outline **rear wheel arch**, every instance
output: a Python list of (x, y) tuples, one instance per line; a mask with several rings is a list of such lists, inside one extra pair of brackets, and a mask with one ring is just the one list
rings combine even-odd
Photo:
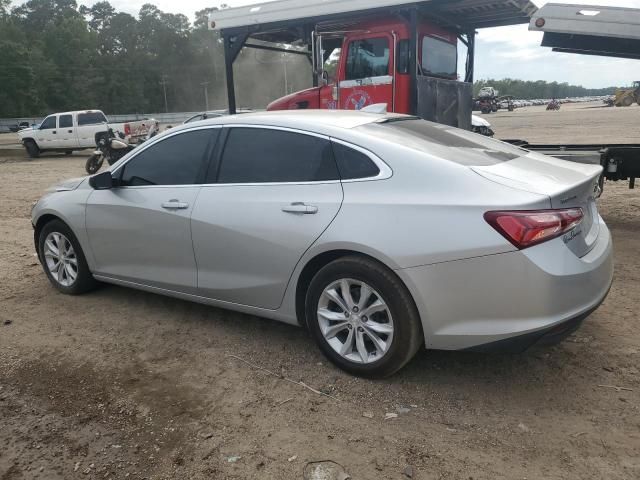
[(415, 301), (410, 289), (402, 279), (394, 272), (393, 268), (388, 265), (384, 262), (370, 255), (357, 250), (345, 249), (335, 249), (320, 253), (315, 256), (306, 262), (297, 279), (295, 294), (295, 304), (296, 316), (300, 325), (307, 329), (307, 320), (305, 311), (305, 303), (308, 290), (311, 282), (315, 275), (323, 268), (330, 263), (341, 258), (348, 257), (358, 257), (370, 260), (378, 264), (390, 272), (404, 286), (415, 305)]

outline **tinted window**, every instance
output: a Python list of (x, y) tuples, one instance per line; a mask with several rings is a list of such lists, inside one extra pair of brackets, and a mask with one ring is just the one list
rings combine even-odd
[(379, 76), (384, 76), (389, 74), (389, 41), (385, 38), (377, 38), (373, 39), (366, 39), (354, 41), (349, 44), (346, 71), (346, 80), (360, 79)]
[(282, 182), (303, 182), (337, 180), (339, 177), (329, 141), (317, 137), (279, 130), (247, 128), (231, 128), (229, 133), (220, 168), (219, 183), (259, 183)]
[(73, 125), (72, 119), (72, 115), (61, 115), (59, 118), (59, 127), (61, 128), (65, 128), (72, 127)]
[(343, 180), (374, 177), (378, 175), (380, 171), (376, 164), (366, 155), (358, 151), (338, 143), (333, 143), (333, 149), (340, 175)]
[(92, 125), (96, 124), (107, 123), (105, 116), (100, 112), (90, 112), (86, 113), (82, 113), (78, 114), (78, 126), (88, 125)]
[(423, 73), (432, 75), (450, 77), (456, 76), (457, 72), (457, 45), (431, 37), (424, 36), (422, 46), (422, 60), (421, 62)]
[(178, 134), (156, 143), (136, 156), (125, 165), (122, 177), (123, 185), (135, 186), (152, 185), (187, 185), (196, 183), (197, 177), (203, 164), (210, 140), (219, 134), (220, 129), (204, 129)]
[(52, 129), (56, 128), (56, 117), (54, 116), (50, 116), (45, 119), (42, 123), (40, 127), (40, 129)]

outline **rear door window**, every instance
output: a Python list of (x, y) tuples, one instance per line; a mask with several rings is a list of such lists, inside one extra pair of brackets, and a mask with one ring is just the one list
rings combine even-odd
[(66, 114), (68, 115), (61, 115), (59, 118), (59, 128), (69, 128), (73, 126), (72, 115), (70, 114)]
[(204, 167), (204, 163), (208, 158), (209, 148), (219, 135), (220, 129), (214, 129), (208, 128), (180, 133), (160, 141), (145, 149), (124, 165), (121, 180), (123, 186), (181, 185), (187, 185), (196, 184), (199, 175)]
[[(218, 183), (232, 184), (316, 182), (338, 180), (339, 176), (329, 140), (311, 135), (274, 129), (234, 127), (230, 129), (222, 157), (218, 179)], [(206, 183), (214, 183), (215, 179), (210, 178)]]

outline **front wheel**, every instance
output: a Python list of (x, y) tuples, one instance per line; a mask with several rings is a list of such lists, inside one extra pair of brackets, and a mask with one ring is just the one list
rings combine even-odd
[(103, 156), (100, 154), (92, 154), (88, 159), (85, 165), (85, 170), (86, 168), (87, 173), (91, 175), (97, 172), (101, 167), (103, 163)]
[(97, 284), (91, 273), (80, 245), (70, 228), (60, 220), (52, 220), (43, 227), (38, 238), (38, 254), (46, 274), (51, 284), (62, 293), (74, 295), (81, 294), (93, 289)]
[(32, 140), (29, 140), (25, 141), (24, 145), (30, 158), (38, 158), (40, 154), (41, 153), (39, 148), (36, 143)]
[(385, 267), (370, 259), (353, 256), (336, 260), (319, 271), (311, 282), (306, 298), (306, 318), (309, 329), (320, 348), (330, 361), (351, 374), (372, 378), (386, 377), (396, 372), (411, 360), (423, 343), (423, 337), (418, 312), (411, 296), (398, 277)]

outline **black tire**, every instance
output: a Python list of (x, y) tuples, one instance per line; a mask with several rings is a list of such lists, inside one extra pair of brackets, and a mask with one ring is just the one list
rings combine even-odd
[(622, 104), (624, 107), (628, 107), (632, 105), (633, 103), (633, 98), (629, 96), (627, 97), (626, 97), (622, 100)]
[[(382, 378), (394, 374), (412, 359), (424, 342), (419, 314), (410, 294), (399, 278), (388, 268), (368, 258), (356, 256), (348, 256), (334, 261), (322, 268), (311, 281), (306, 297), (305, 306), (306, 319), (309, 330), (323, 353), (329, 360), (340, 368), (354, 375), (370, 378)], [(370, 363), (359, 363), (346, 359), (333, 349), (322, 333), (317, 314), (320, 299), (325, 288), (334, 282), (344, 278), (364, 282), (379, 294), (387, 305), (393, 319), (393, 338), (387, 351), (380, 359)]]
[(96, 173), (101, 167), (103, 163), (103, 159), (102, 155), (94, 154), (87, 159), (85, 166), (85, 169), (88, 174), (92, 175)]
[[(77, 295), (85, 293), (94, 289), (98, 283), (92, 275), (87, 264), (85, 257), (80, 245), (72, 231), (66, 224), (59, 220), (52, 220), (41, 229), (38, 239), (38, 254), (44, 270), (50, 282), (56, 289), (65, 294), (73, 295)], [(64, 235), (72, 245), (77, 263), (77, 275), (73, 283), (67, 286), (61, 284), (53, 275), (49, 269), (45, 257), (45, 242), (47, 238), (51, 233), (58, 233)]]
[(38, 158), (41, 152), (39, 148), (36, 143), (32, 140), (25, 140), (24, 145), (28, 154), (30, 158)]
[(491, 109), (487, 107), (482, 107), (481, 109), (481, 113), (483, 114), (487, 114), (491, 113)]

